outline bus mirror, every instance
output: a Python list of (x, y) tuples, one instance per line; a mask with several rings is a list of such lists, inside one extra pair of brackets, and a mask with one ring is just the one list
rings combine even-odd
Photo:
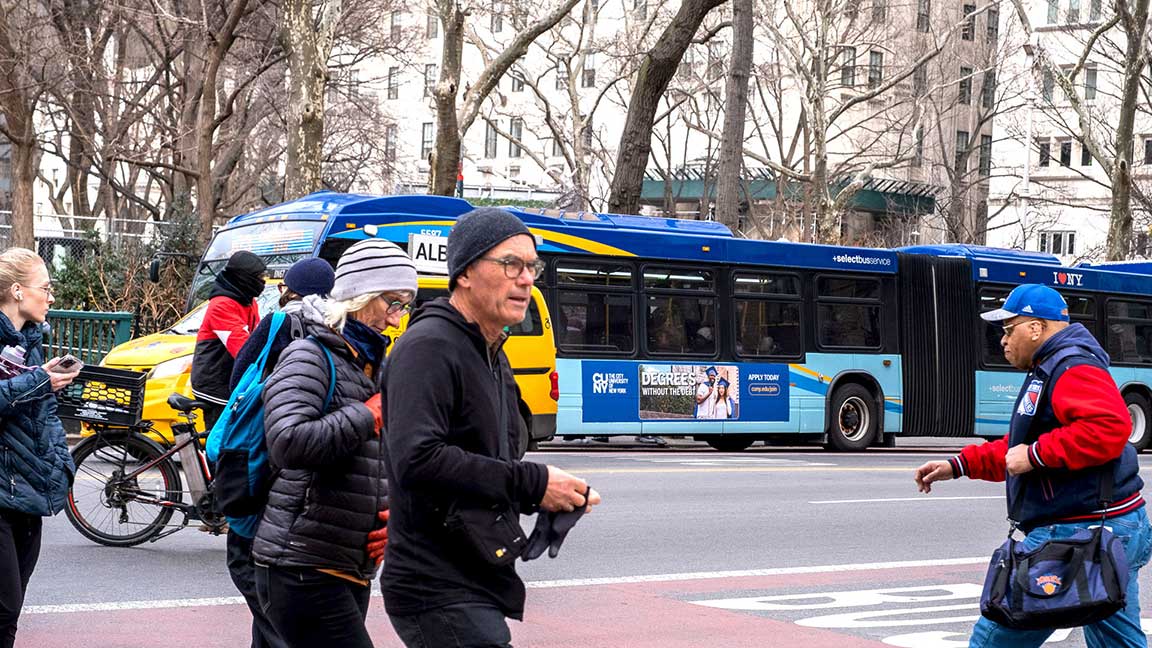
[(150, 262), (148, 270), (148, 280), (154, 283), (159, 283), (160, 279), (160, 269), (161, 261), (160, 257), (156, 256)]

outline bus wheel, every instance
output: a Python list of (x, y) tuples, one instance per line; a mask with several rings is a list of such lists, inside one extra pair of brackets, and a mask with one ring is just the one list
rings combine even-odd
[(876, 411), (873, 397), (868, 390), (857, 384), (847, 384), (835, 390), (831, 405), (831, 418), (828, 434), (830, 448), (841, 451), (858, 451), (867, 448), (876, 437), (876, 430), (879, 420)]
[(1149, 428), (1149, 424), (1152, 419), (1152, 406), (1147, 398), (1137, 392), (1130, 392), (1125, 395), (1125, 400), (1132, 422), (1132, 427), (1129, 439), (1129, 443), (1139, 452), (1147, 448), (1152, 437)]
[(754, 438), (742, 436), (711, 436), (705, 439), (706, 443), (715, 450), (722, 452), (740, 452), (748, 448), (755, 442)]

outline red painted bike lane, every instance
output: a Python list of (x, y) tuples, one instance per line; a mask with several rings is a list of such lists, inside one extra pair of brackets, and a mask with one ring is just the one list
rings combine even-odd
[[(869, 570), (855, 566), (841, 571), (830, 567), (818, 572), (723, 577), (718, 575), (673, 575), (598, 584), (569, 581), (530, 584), (526, 622), (512, 624), (514, 645), (520, 648), (565, 648), (634, 647), (691, 648), (712, 646), (753, 647), (857, 648), (886, 646), (882, 639), (928, 628), (943, 628), (958, 636), (972, 624), (968, 621), (940, 622), (939, 605), (959, 609), (942, 615), (977, 615), (970, 590), (981, 582), (986, 565), (969, 562), (962, 564), (900, 566)], [(52, 606), (34, 609), (21, 619), (17, 645), (39, 648), (119, 648), (190, 646), (201, 648), (247, 646), (249, 622), (246, 606), (235, 604), (217, 604), (188, 607), (150, 607), (144, 601), (127, 609), (101, 609), (86, 611), (54, 611)], [(378, 597), (374, 597), (367, 621), (377, 647), (400, 648)], [(923, 590), (912, 597), (905, 590)], [(721, 608), (704, 604), (720, 601)], [(724, 609), (733, 605), (746, 609)]]

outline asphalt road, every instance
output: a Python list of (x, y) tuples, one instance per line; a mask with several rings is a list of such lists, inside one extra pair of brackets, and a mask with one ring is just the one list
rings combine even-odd
[[(610, 449), (576, 446), (547, 448), (528, 459), (554, 464), (585, 478), (602, 493), (605, 502), (571, 532), (557, 559), (541, 558), (518, 567), (530, 588), (526, 622), (513, 625), (516, 646), (923, 646), (927, 648), (965, 646), (988, 556), (1003, 538), (1006, 528), (1002, 485), (962, 480), (941, 484), (927, 497), (916, 492), (911, 470), (929, 458), (948, 456), (947, 448), (879, 450), (858, 454), (833, 454), (817, 450), (759, 449), (735, 455), (700, 449)], [(43, 553), (28, 594), (18, 646), (74, 646), (79, 632), (86, 646), (241, 646), (246, 642), (244, 613), (224, 567), (224, 540), (189, 528), (156, 543), (126, 550), (97, 546), (80, 537), (62, 515), (46, 521)], [(379, 646), (396, 645), (377, 599), (368, 619)], [(1083, 646), (1079, 631), (1056, 645)], [(1141, 460), (1148, 475), (1152, 456)]]

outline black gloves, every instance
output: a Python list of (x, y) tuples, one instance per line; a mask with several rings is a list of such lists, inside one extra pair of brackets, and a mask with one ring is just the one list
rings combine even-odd
[(540, 557), (547, 547), (550, 558), (555, 558), (566, 536), (584, 513), (588, 505), (587, 500), (591, 490), (589, 486), (585, 493), (585, 504), (576, 508), (570, 512), (551, 512), (542, 510), (538, 513), (535, 527), (528, 540), (527, 546), (520, 557), (525, 561)]

